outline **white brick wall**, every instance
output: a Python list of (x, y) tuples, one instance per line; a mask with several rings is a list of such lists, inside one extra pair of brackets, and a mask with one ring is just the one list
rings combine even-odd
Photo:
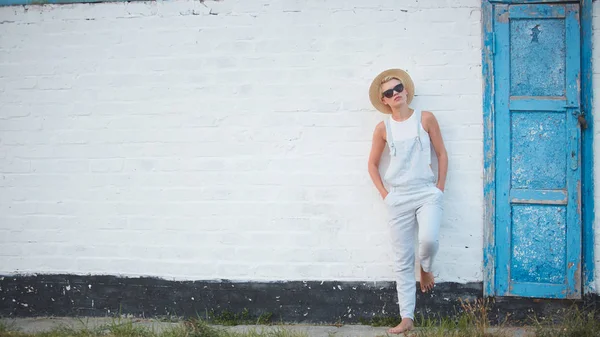
[(369, 178), (366, 165), (373, 127), (383, 117), (369, 105), (367, 88), (374, 74), (389, 67), (403, 67), (411, 73), (418, 89), (414, 107), (432, 110), (439, 119), (450, 156), (450, 164), (438, 267), (440, 281), (482, 281), (482, 151), (480, 1), (470, 0), (402, 1), (254, 1), (230, 0), (219, 2), (180, 1), (0, 8), (0, 272), (89, 273), (156, 276), (180, 279), (287, 280), (392, 280), (385, 209)]

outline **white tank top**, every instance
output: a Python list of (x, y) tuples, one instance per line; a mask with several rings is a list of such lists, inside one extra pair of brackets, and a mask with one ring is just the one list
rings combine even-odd
[(403, 121), (395, 121), (390, 114), (389, 118), (392, 135), (394, 140), (399, 141), (410, 138), (414, 138), (418, 135), (417, 128), (419, 127), (422, 134), (426, 135), (428, 133), (423, 129), (422, 125), (415, 125), (419, 122), (416, 117), (418, 111), (414, 111), (412, 115), (407, 119)]

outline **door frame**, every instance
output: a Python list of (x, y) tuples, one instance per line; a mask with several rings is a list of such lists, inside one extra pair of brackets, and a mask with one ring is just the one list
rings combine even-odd
[(587, 128), (582, 133), (582, 267), (582, 294), (585, 295), (593, 291), (594, 283), (594, 238), (593, 157), (592, 64), (592, 0), (571, 1), (547, 0), (482, 0), (482, 62), (483, 88), (484, 186), (484, 215), (483, 292), (486, 297), (497, 296), (495, 284), (495, 262), (496, 256), (495, 233), (495, 168), (494, 111), (494, 36), (493, 32), (494, 4), (575, 3), (580, 3), (581, 37), (581, 102), (588, 124)]

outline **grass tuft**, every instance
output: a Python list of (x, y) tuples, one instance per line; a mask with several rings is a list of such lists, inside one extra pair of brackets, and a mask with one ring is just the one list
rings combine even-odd
[(241, 313), (236, 313), (226, 309), (220, 312), (212, 310), (207, 314), (206, 321), (214, 324), (227, 326), (246, 325), (253, 325), (257, 324), (262, 325), (268, 325), (272, 323), (273, 315), (272, 313), (268, 312), (261, 313), (258, 317), (251, 315), (248, 309), (243, 309)]
[(449, 318), (443, 317), (439, 319), (425, 318), (421, 316), (415, 323), (415, 326), (422, 328), (416, 330), (414, 336), (421, 337), (440, 337), (444, 336), (457, 337), (507, 337), (511, 335), (500, 326), (492, 328), (490, 326), (489, 314), (490, 306), (488, 299), (478, 299), (471, 302), (460, 299), (462, 312), (455, 318)]
[(542, 319), (533, 318), (535, 329), (535, 337), (600, 337), (600, 312), (596, 312), (592, 310), (581, 310), (578, 306), (574, 306), (568, 309), (563, 310), (554, 317)]

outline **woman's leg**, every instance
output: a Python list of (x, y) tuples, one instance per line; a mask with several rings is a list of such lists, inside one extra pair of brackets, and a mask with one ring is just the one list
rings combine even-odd
[(417, 220), (419, 228), (419, 252), (420, 264), (422, 269), (421, 274), (421, 287), (423, 291), (430, 290), (433, 286), (433, 276), (432, 269), (434, 260), (439, 248), (439, 231), (442, 219), (443, 211), (443, 193), (436, 189), (431, 197), (417, 211)]
[(390, 233), (393, 255), (393, 268), (395, 276), (399, 305), (401, 317), (406, 318), (414, 319), (414, 314), (416, 295), (416, 291), (415, 272), (414, 268), (415, 264), (415, 252), (414, 241), (416, 225), (417, 225), (414, 210), (396, 213), (394, 217), (390, 220)]

